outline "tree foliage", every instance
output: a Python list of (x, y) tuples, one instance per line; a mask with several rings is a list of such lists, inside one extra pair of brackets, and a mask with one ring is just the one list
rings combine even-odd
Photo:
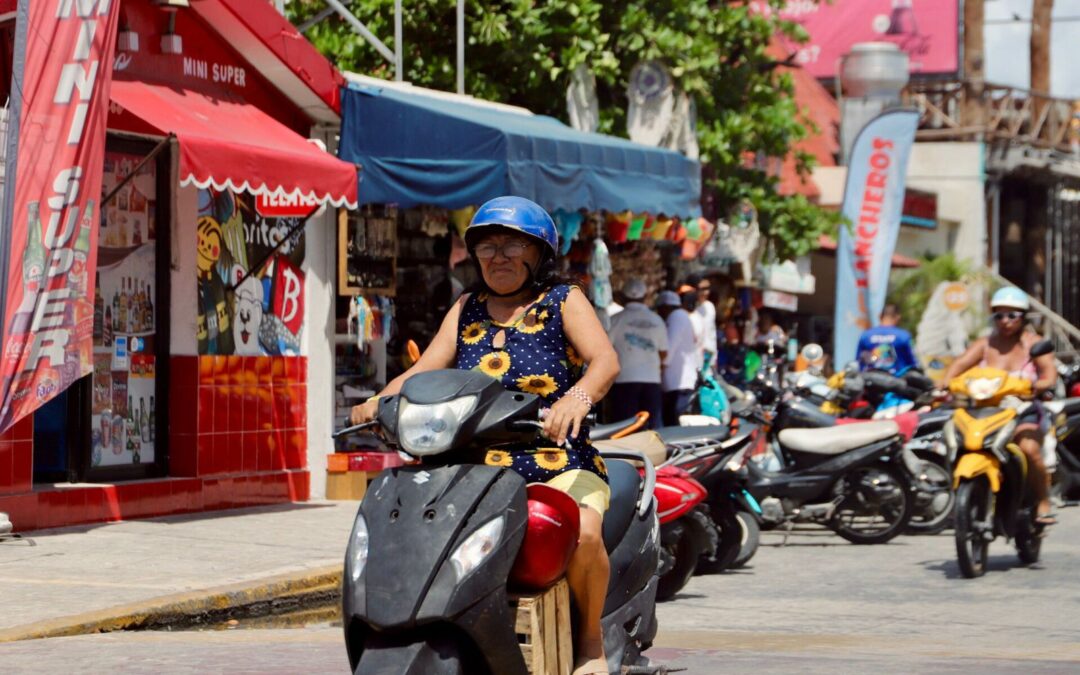
[[(699, 0), (607, 0), (491, 0), (466, 0), (466, 91), (473, 96), (527, 107), (536, 112), (566, 120), (565, 93), (569, 75), (578, 64), (586, 63), (596, 76), (603, 132), (625, 136), (627, 80), (635, 63), (653, 58), (667, 64), (678, 87), (692, 95), (696, 101), (698, 139), (706, 175), (707, 198), (722, 215), (747, 198), (757, 207), (760, 221), (778, 259), (800, 255), (815, 247), (819, 234), (834, 232), (840, 216), (820, 209), (801, 196), (779, 196), (776, 178), (761, 168), (766, 158), (783, 158), (795, 153), (796, 164), (805, 175), (813, 164), (810, 156), (792, 151), (795, 143), (814, 130), (794, 104), (792, 80), (766, 51), (778, 33), (802, 40), (801, 28), (776, 16), (785, 0), (759, 0), (755, 3)], [(406, 0), (403, 8), (404, 79), (419, 85), (451, 91), (455, 86), (455, 3), (449, 0)], [(391, 80), (394, 68), (335, 15), (317, 24), (306, 33), (313, 43), (341, 68)], [(393, 0), (347, 0), (348, 8), (389, 46), (393, 41)], [(297, 25), (326, 7), (320, 0), (293, 0), (289, 6), (289, 18)]]
[[(901, 326), (914, 333), (931, 298), (938, 287), (942, 282), (959, 281), (983, 287), (990, 285), (991, 280), (983, 271), (968, 260), (957, 258), (952, 252), (940, 255), (927, 254), (920, 259), (920, 264), (917, 268), (893, 273), (888, 301), (897, 305), (901, 313)], [(983, 313), (978, 308), (972, 308), (971, 313), (980, 319)], [(984, 325), (982, 321), (975, 321), (976, 326)]]

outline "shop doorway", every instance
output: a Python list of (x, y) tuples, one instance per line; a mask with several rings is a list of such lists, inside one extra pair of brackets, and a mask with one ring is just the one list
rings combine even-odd
[[(172, 188), (168, 147), (140, 166), (141, 161), (152, 153), (157, 143), (109, 135), (106, 147), (102, 196), (92, 215), (99, 223), (96, 278), (94, 293), (93, 371), (35, 414), (34, 482), (105, 482), (165, 476), (168, 472), (168, 385), (170, 261), (169, 240)], [(107, 203), (103, 199), (119, 185), (120, 189)]]

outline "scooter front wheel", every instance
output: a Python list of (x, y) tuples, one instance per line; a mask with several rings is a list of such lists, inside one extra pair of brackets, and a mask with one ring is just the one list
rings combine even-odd
[(658, 579), (656, 601), (665, 601), (670, 599), (689, 582), (694, 573), (699, 558), (705, 547), (704, 535), (688, 524), (672, 523), (679, 526), (661, 534), (661, 542), (664, 549), (674, 560), (671, 568)]
[(752, 559), (758, 549), (760, 540), (760, 528), (757, 520), (755, 516), (745, 511), (739, 510), (736, 516), (742, 530), (741, 546), (738, 554), (731, 566), (732, 569), (741, 568)]
[(742, 543), (742, 529), (739, 523), (734, 505), (727, 498), (719, 503), (710, 504), (710, 514), (716, 527), (719, 531), (719, 537), (714, 555), (710, 556), (700, 555), (696, 570), (697, 574), (712, 574), (721, 572), (731, 567), (740, 552)]
[(987, 522), (992, 494), (985, 478), (963, 481), (958, 488), (956, 496), (954, 531), (958, 561), (961, 572), (967, 578), (975, 578), (984, 574), (988, 558), (989, 541), (987, 535), (987, 528), (993, 525)]

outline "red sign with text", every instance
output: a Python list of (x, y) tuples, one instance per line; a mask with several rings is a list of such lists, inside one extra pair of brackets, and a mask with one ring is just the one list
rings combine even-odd
[(856, 43), (878, 41), (892, 42), (909, 55), (909, 69), (912, 76), (927, 75), (954, 75), (959, 72), (959, 0), (834, 0), (830, 2), (817, 2), (813, 0), (790, 0), (780, 14), (783, 18), (797, 22), (809, 33), (809, 40), (804, 44), (792, 43), (787, 45), (789, 50), (796, 53), (796, 63), (819, 79), (831, 79), (837, 77), (841, 57)]
[(9, 133), (18, 133), (17, 152), (7, 158), (7, 176), (14, 181), (13, 202), (4, 207), (12, 219), (6, 228), (10, 253), (7, 263), (2, 357), (0, 367), (3, 380), (0, 429), (7, 429), (92, 370), (93, 301), (97, 250), (98, 198), (101, 188), (108, 96), (120, 0), (19, 0), (17, 32), (25, 30), (25, 51), (14, 56), (13, 90), (22, 92), (21, 106), (13, 112)]

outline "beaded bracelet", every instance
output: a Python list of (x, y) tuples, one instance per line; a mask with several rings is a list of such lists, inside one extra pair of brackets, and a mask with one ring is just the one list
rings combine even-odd
[(586, 404), (591, 409), (594, 405), (593, 401), (586, 391), (575, 385), (567, 390), (566, 394), (572, 396)]

